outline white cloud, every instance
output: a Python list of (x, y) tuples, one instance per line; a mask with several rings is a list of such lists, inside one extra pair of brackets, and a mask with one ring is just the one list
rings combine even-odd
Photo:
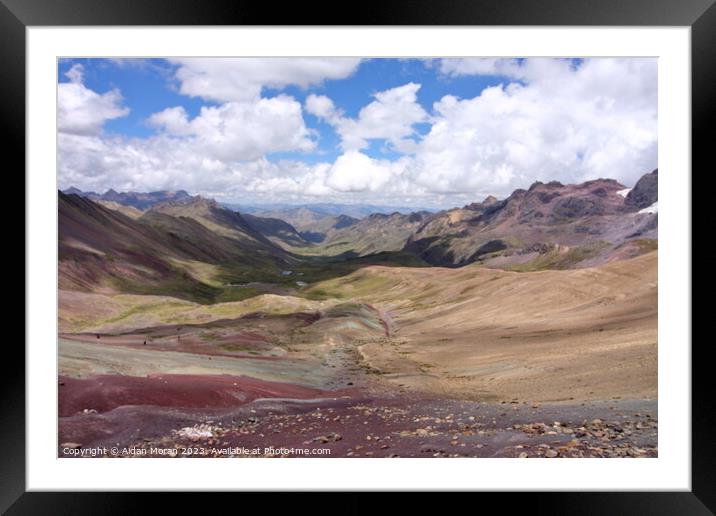
[(400, 152), (411, 152), (415, 146), (415, 141), (411, 138), (415, 136), (414, 125), (428, 120), (428, 114), (417, 101), (417, 92), (421, 86), (415, 83), (407, 84), (374, 94), (375, 100), (361, 109), (356, 119), (344, 117), (327, 97), (310, 96), (307, 100), (307, 111), (320, 117), (333, 126), (341, 138), (341, 147), (346, 150), (365, 149), (368, 145), (368, 140), (384, 139)]
[(333, 200), (360, 199), (369, 193), (371, 200), (380, 199), (399, 202), (409, 195), (425, 196), (426, 191), (422, 188), (412, 184), (407, 176), (409, 159), (403, 158), (395, 161), (374, 159), (356, 150), (351, 150), (341, 155), (332, 163), (321, 163), (314, 165), (285, 161), (274, 164), (264, 161), (260, 164), (255, 163), (253, 172), (254, 180), (247, 185), (246, 192), (235, 192), (238, 195), (270, 193), (282, 197), (293, 196), (297, 198), (314, 196), (328, 198)]
[(335, 115), (335, 107), (333, 101), (327, 96), (311, 94), (306, 97), (305, 106), (307, 112), (323, 119), (332, 119)]
[(165, 134), (147, 139), (131, 139), (59, 134), (59, 166), (60, 188), (74, 186), (87, 191), (104, 191), (110, 188), (120, 191), (136, 190), (145, 191), (168, 189), (181, 189), (227, 201), (271, 202), (291, 200), (307, 202), (325, 201), (366, 202), (366, 194), (371, 201), (401, 204), (410, 196), (418, 196), (420, 202), (432, 205), (439, 200), (422, 186), (411, 183), (408, 173), (409, 158), (395, 161), (373, 159), (357, 151), (348, 151), (332, 163), (309, 164), (296, 160), (272, 162), (263, 157), (255, 160), (229, 163), (208, 158), (191, 145), (178, 145), (177, 139)]
[(183, 94), (221, 102), (254, 100), (260, 97), (263, 88), (267, 87), (280, 89), (292, 84), (304, 88), (320, 84), (328, 79), (343, 79), (351, 75), (358, 67), (361, 60), (357, 58), (184, 58), (169, 60), (179, 66), (175, 75), (180, 84), (179, 91)]
[(169, 108), (157, 113), (152, 114), (147, 121), (151, 126), (164, 130), (173, 135), (189, 135), (193, 133), (191, 125), (188, 119), (188, 115), (182, 106), (177, 106)]
[(168, 135), (184, 137), (183, 144), (192, 146), (196, 152), (226, 162), (255, 160), (271, 152), (294, 151), (309, 151), (315, 147), (315, 143), (304, 123), (301, 105), (290, 96), (280, 95), (272, 98), (264, 98), (251, 102), (230, 102), (214, 107), (202, 107), (199, 115), (190, 120), (183, 107), (173, 107), (152, 115), (148, 121), (151, 125), (163, 129)]
[(456, 75), (504, 75), (521, 81), (484, 89), (479, 96), (467, 100), (446, 96), (434, 105), (434, 125), (420, 144), (416, 165), (418, 181), (435, 183), (440, 190), (451, 191), (460, 186), (503, 195), (518, 187), (525, 187), (537, 180), (557, 180), (567, 183), (603, 177), (613, 178), (632, 185), (641, 175), (657, 166), (657, 64), (655, 59), (588, 59), (576, 67), (571, 61), (559, 59), (497, 60), (479, 59), (475, 60), (444, 60), (440, 65), (441, 72)]
[(372, 159), (359, 151), (351, 150), (339, 157), (331, 167), (325, 184), (332, 189), (339, 192), (376, 192), (385, 187), (391, 182), (397, 181), (400, 169), (389, 162), (383, 162)]
[(64, 75), (69, 79), (71, 83), (77, 84), (83, 82), (84, 74), (84, 70), (82, 64), (74, 64)]
[(98, 134), (101, 130), (104, 123), (108, 120), (125, 116), (129, 113), (129, 109), (121, 106), (122, 97), (118, 89), (112, 90), (102, 94), (97, 93), (87, 88), (83, 83), (83, 66), (75, 63), (65, 75), (71, 82), (58, 83), (58, 131), (75, 134)]

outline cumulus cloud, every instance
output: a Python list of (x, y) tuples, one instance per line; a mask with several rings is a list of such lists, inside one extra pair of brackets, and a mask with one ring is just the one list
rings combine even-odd
[(446, 191), (459, 184), (505, 195), (513, 188), (525, 186), (536, 180), (582, 181), (607, 176), (631, 185), (644, 173), (657, 166), (657, 63), (655, 59), (588, 59), (578, 64), (565, 59), (548, 59), (508, 60), (443, 60), (439, 67), (442, 72), (454, 75), (502, 75), (520, 80), (482, 90), (479, 96), (469, 99), (446, 96), (434, 105), (434, 124), (422, 142), (418, 157), (419, 179), (433, 181)]
[(271, 152), (294, 151), (309, 151), (315, 147), (315, 143), (304, 123), (301, 104), (290, 96), (281, 95), (271, 98), (264, 98), (251, 102), (229, 102), (218, 106), (202, 107), (199, 114), (190, 120), (183, 107), (173, 107), (152, 115), (147, 122), (165, 131), (168, 136), (185, 137), (183, 144), (193, 146), (194, 150), (206, 156), (228, 162), (255, 160)]
[(305, 106), (307, 112), (321, 118), (328, 120), (333, 120), (336, 113), (335, 106), (332, 100), (326, 96), (311, 94), (306, 97)]
[(175, 106), (153, 114), (147, 120), (148, 124), (157, 128), (162, 129), (171, 134), (176, 135), (183, 135), (187, 136), (194, 133), (189, 121), (187, 111), (181, 106)]
[(358, 151), (352, 150), (340, 156), (331, 167), (325, 184), (332, 189), (339, 192), (378, 192), (392, 182), (398, 182), (402, 167), (391, 162), (375, 160)]
[(415, 134), (414, 124), (427, 121), (429, 115), (417, 101), (417, 92), (421, 86), (413, 82), (374, 94), (375, 100), (362, 108), (355, 119), (342, 116), (335, 108), (331, 100), (324, 96), (309, 96), (306, 102), (307, 110), (333, 126), (341, 138), (341, 147), (346, 150), (365, 149), (368, 145), (368, 140), (384, 140), (401, 152), (411, 152), (415, 147), (415, 142), (412, 138)]
[(325, 80), (346, 78), (355, 72), (362, 60), (355, 58), (184, 58), (169, 60), (178, 66), (175, 76), (179, 83), (179, 90), (182, 94), (221, 102), (236, 101), (247, 101), (257, 99), (265, 87), (279, 89), (292, 84), (304, 88), (320, 84)]
[(80, 134), (99, 134), (105, 121), (125, 116), (129, 113), (129, 109), (121, 106), (123, 100), (120, 92), (116, 89), (100, 94), (89, 89), (83, 84), (83, 68), (81, 64), (74, 64), (65, 75), (71, 82), (58, 83), (58, 130), (65, 133)]

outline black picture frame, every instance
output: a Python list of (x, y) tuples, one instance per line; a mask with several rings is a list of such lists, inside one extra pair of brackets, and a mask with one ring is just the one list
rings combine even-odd
[[(14, 157), (15, 170), (24, 170), (26, 26), (189, 25), (428, 25), (677, 26), (691, 26), (692, 88), (692, 168), (704, 168), (699, 189), (693, 189), (692, 236), (712, 234), (716, 219), (715, 211), (709, 205), (712, 189), (703, 187), (703, 181), (713, 174), (709, 133), (716, 111), (716, 7), (713, 0), (539, 0), (454, 0), (448, 3), (424, 0), (405, 2), (394, 1), (364, 1), (354, 10), (343, 9), (339, 3), (325, 4), (282, 3), (280, 9), (273, 4), (240, 0), (215, 0), (209, 4), (195, 1), (165, 0), (0, 0), (0, 68), (1, 72), (0, 121), (8, 156)], [(692, 490), (688, 492), (588, 493), (509, 493), (510, 504), (528, 503), (531, 513), (567, 514), (713, 514), (716, 510), (716, 459), (712, 417), (715, 410), (708, 354), (712, 339), (695, 340), (678, 344), (692, 347)], [(6, 368), (2, 377), (0, 440), (0, 509), (8, 514), (105, 514), (143, 512), (148, 508), (148, 493), (25, 492), (25, 358), (21, 348), (5, 355)], [(694, 254), (692, 249), (692, 270), (713, 271), (716, 260), (710, 253)], [(176, 493), (162, 496), (163, 510), (177, 503), (188, 510), (188, 498)], [(340, 513), (369, 511), (373, 505), (353, 497)], [(700, 276), (694, 291), (714, 292), (713, 272)], [(692, 303), (692, 321), (696, 330), (697, 315), (706, 316), (707, 304)], [(223, 504), (224, 495), (214, 495), (212, 505)], [(243, 494), (242, 507), (249, 501)]]

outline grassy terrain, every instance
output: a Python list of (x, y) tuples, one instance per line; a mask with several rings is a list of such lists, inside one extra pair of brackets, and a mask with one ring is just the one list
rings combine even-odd
[(364, 274), (358, 272), (346, 278), (337, 278), (324, 281), (314, 287), (308, 288), (304, 295), (309, 299), (319, 300), (336, 299), (343, 299), (351, 297), (361, 297), (377, 291), (392, 287), (393, 280), (390, 278), (372, 274)]
[[(267, 293), (284, 293), (316, 299), (316, 295), (308, 292), (304, 293), (304, 289), (297, 285), (299, 281), (310, 285), (333, 278), (347, 275), (361, 268), (372, 265), (402, 266), (423, 267), (428, 265), (412, 254), (399, 252), (386, 252), (362, 257), (343, 256), (331, 257), (305, 257), (292, 266), (282, 268), (271, 262), (253, 265), (229, 262), (215, 265), (194, 261), (173, 261), (175, 269), (172, 276), (151, 282), (134, 281), (123, 278), (115, 280), (114, 287), (121, 292), (149, 295), (149, 294), (170, 296), (203, 304), (210, 304), (244, 300)], [(291, 271), (286, 275), (281, 273)]]
[(244, 300), (205, 305), (164, 296), (125, 294), (96, 294), (68, 291), (60, 291), (60, 331), (73, 333), (116, 332), (129, 329), (167, 324), (184, 324), (201, 323), (223, 319), (233, 319), (247, 314), (259, 312), (276, 315), (283, 315), (299, 312), (312, 312), (331, 305), (296, 297), (264, 294)]
[(519, 272), (529, 272), (547, 270), (561, 270), (568, 269), (585, 260), (595, 256), (609, 245), (605, 242), (598, 241), (582, 246), (572, 247), (566, 250), (560, 248), (556, 248), (549, 251), (524, 264), (517, 264), (506, 266), (504, 269)]
[(658, 240), (654, 239), (636, 239), (629, 242), (633, 245), (637, 246), (641, 254), (645, 254), (654, 251), (658, 250)]
[[(291, 275), (281, 275), (282, 270), (270, 264), (263, 268), (248, 267), (244, 264), (225, 264), (215, 265), (194, 261), (173, 261), (175, 270), (172, 276), (150, 282), (116, 278), (113, 287), (122, 294), (106, 295), (85, 293), (83, 299), (83, 309), (62, 309), (64, 331), (95, 331), (147, 326), (160, 323), (178, 324), (237, 317), (259, 311), (276, 314), (313, 310), (325, 303), (334, 304), (349, 296), (358, 296), (389, 287), (387, 280), (371, 276), (363, 278), (359, 270), (372, 265), (421, 268), (427, 265), (412, 254), (387, 252), (363, 257), (309, 257), (290, 269)], [(297, 280), (306, 283), (305, 287), (296, 286)], [(342, 278), (348, 282), (348, 288), (341, 284)]]

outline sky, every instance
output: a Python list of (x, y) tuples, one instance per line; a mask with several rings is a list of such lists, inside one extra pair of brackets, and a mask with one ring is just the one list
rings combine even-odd
[(534, 181), (572, 183), (604, 177), (632, 186), (643, 174), (657, 168), (657, 59), (648, 58), (591, 58), (587, 59), (517, 58), (376, 59), (336, 58), (176, 58), (168, 59), (61, 59), (58, 63), (58, 188), (75, 187), (85, 191), (130, 191), (183, 190), (229, 203), (258, 205), (264, 203), (310, 204), (323, 202), (444, 208), (480, 201), (489, 194), (503, 199), (516, 188), (528, 188)]

